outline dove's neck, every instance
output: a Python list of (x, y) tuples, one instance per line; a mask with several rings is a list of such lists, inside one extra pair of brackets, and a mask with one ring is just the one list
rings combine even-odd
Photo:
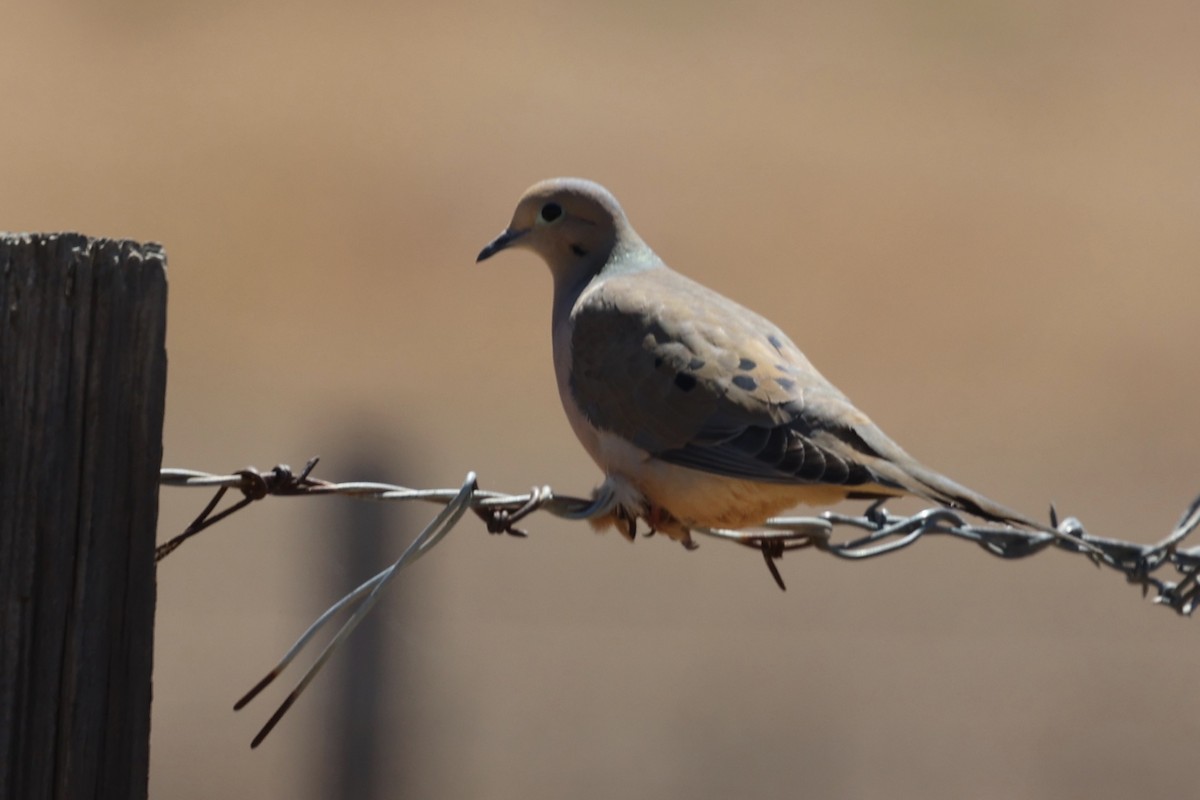
[(627, 274), (666, 266), (663, 262), (638, 235), (630, 230), (618, 237), (610, 250), (597, 251), (552, 271), (554, 282), (553, 325), (555, 330), (568, 321), (571, 310), (589, 286), (616, 275)]

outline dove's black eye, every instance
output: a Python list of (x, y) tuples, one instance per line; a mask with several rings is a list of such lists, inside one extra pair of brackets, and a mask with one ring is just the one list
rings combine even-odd
[(540, 214), (541, 218), (547, 222), (552, 222), (561, 216), (563, 212), (561, 206), (556, 203), (551, 202), (545, 204), (542, 208)]

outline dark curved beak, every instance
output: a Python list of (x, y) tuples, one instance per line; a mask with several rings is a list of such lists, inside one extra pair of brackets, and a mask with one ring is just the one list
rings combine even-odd
[(527, 230), (517, 230), (507, 229), (481, 250), (476, 259), (477, 263), (487, 259), (510, 246), (517, 240), (528, 232)]

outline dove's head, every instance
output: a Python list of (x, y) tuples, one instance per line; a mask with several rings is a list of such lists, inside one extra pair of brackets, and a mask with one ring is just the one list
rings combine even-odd
[(593, 276), (606, 266), (615, 253), (646, 247), (633, 231), (616, 199), (605, 188), (591, 181), (573, 178), (556, 178), (538, 183), (527, 190), (518, 203), (509, 226), (480, 252), (477, 261), (482, 261), (507, 248), (525, 248), (539, 255), (546, 261), (557, 282)]

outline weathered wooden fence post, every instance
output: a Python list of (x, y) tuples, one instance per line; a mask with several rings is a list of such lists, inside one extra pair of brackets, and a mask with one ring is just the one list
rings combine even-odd
[(166, 294), (165, 257), (159, 245), (88, 238), (77, 234), (0, 235), (0, 800), (41, 800), (49, 798), (146, 798), (147, 791), (155, 580), (154, 549), (166, 374), (165, 336)]

